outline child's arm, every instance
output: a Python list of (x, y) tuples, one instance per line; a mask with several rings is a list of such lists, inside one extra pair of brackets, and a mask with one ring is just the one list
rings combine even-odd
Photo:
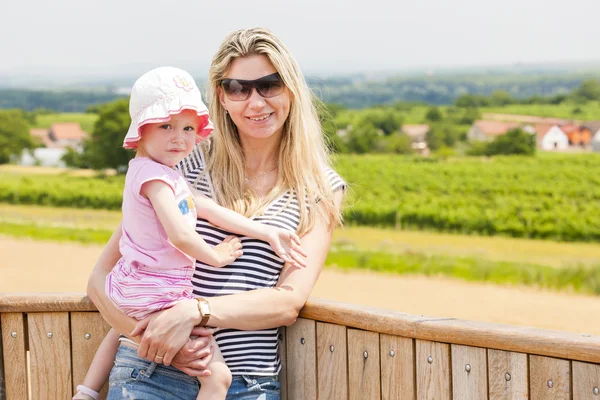
[(286, 262), (288, 262), (298, 267), (305, 267), (305, 262), (298, 254), (302, 255), (306, 257), (305, 253), (302, 249), (299, 237), (294, 233), (287, 230), (259, 223), (243, 216), (233, 211), (218, 205), (215, 202), (195, 191), (194, 196), (198, 217), (206, 219), (215, 225), (232, 232), (259, 239), (270, 243), (274, 251)]
[[(95, 398), (92, 394), (94, 392), (99, 393), (103, 386), (108, 380), (115, 358), (118, 348), (118, 341), (119, 335), (116, 330), (110, 329), (98, 348), (83, 382), (84, 389), (79, 386), (77, 387), (78, 393), (73, 399), (86, 398), (85, 396), (80, 396), (80, 394), (88, 394), (90, 397)], [(86, 388), (91, 390), (92, 393), (88, 392)]]
[(214, 248), (210, 246), (195, 232), (193, 228), (186, 223), (178, 208), (173, 191), (166, 183), (158, 180), (152, 180), (143, 184), (141, 193), (149, 199), (170, 241), (183, 252), (196, 259), (211, 265), (218, 267), (230, 264), (238, 257), (242, 255), (240, 239), (236, 238), (226, 240)]

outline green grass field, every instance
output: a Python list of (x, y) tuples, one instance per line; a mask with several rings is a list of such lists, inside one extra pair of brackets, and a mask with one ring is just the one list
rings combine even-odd
[(38, 115), (36, 118), (36, 124), (33, 128), (42, 128), (46, 129), (50, 127), (53, 123), (68, 122), (78, 122), (81, 126), (82, 130), (86, 132), (91, 133), (93, 129), (93, 126), (98, 117), (96, 114), (86, 113), (60, 113), (58, 114), (50, 114)]

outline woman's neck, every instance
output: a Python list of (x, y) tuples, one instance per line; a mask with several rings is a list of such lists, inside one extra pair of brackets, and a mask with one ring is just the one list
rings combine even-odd
[(250, 138), (242, 138), (241, 143), (245, 159), (245, 166), (248, 171), (256, 173), (263, 172), (271, 169), (278, 164), (279, 151), (280, 145), (280, 138), (269, 137), (271, 138), (260, 139)]

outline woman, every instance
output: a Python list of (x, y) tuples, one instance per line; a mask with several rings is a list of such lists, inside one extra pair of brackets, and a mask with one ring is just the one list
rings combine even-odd
[[(225, 39), (212, 62), (210, 70), (210, 113), (216, 129), (208, 145), (198, 147), (181, 165), (182, 173), (194, 187), (221, 205), (262, 222), (296, 231), (307, 254), (304, 268), (295, 268), (279, 259), (266, 243), (242, 237), (244, 255), (233, 263), (218, 270), (198, 261), (193, 279), (194, 292), (201, 300), (182, 301), (170, 309), (156, 313), (134, 330), (135, 321), (125, 316), (112, 305), (104, 293), (105, 277), (120, 256), (118, 247), (121, 231), (117, 229), (94, 268), (88, 286), (88, 294), (108, 322), (121, 333), (128, 335), (144, 331), (137, 350), (126, 343), (121, 344), (111, 376), (109, 398), (121, 398), (126, 391), (144, 399), (194, 399), (198, 388), (196, 379), (189, 377), (205, 374), (211, 330), (193, 327), (200, 324), (219, 328), (214, 335), (233, 377), (227, 399), (279, 397), (278, 327), (292, 324), (308, 298), (324, 264), (333, 230), (341, 222), (340, 209), (345, 185), (339, 176), (331, 169), (312, 95), (296, 63), (285, 46), (269, 31), (256, 28), (233, 32)], [(214, 245), (229, 237), (229, 233), (215, 228), (202, 218), (197, 221), (197, 231), (208, 242)], [(190, 334), (201, 336), (190, 340)]]

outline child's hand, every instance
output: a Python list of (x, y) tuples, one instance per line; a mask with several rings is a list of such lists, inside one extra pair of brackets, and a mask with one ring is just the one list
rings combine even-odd
[(284, 229), (272, 227), (268, 227), (267, 235), (266, 236), (268, 241), (273, 249), (282, 260), (298, 268), (306, 268), (306, 264), (305, 257), (307, 256), (306, 252), (302, 249), (299, 237), (294, 233)]
[(218, 267), (222, 267), (230, 264), (243, 254), (241, 241), (238, 237), (234, 236), (229, 236), (219, 244), (213, 248), (216, 254), (216, 261), (212, 266)]

